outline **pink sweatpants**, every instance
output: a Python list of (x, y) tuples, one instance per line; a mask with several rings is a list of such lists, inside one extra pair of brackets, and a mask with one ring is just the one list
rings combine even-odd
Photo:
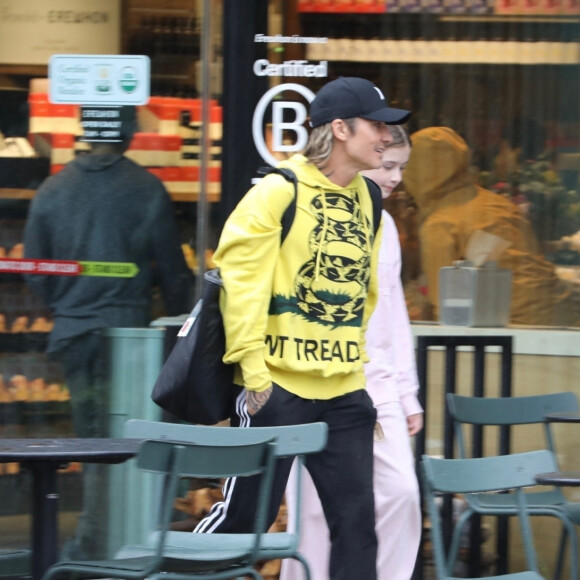
[[(374, 442), (374, 482), (376, 529), (378, 541), (377, 580), (409, 580), (413, 572), (421, 534), (421, 517), (419, 492), (412, 450), (405, 417), (400, 403), (395, 402), (379, 405), (377, 419), (382, 427), (385, 439)], [(329, 580), (328, 567), (330, 546), (329, 533), (316, 490), (308, 473), (304, 468), (302, 483), (301, 538), (299, 550), (309, 563), (313, 580)], [(304, 574), (301, 565), (292, 559), (284, 559), (282, 565), (280, 580), (303, 580)], [(288, 504), (288, 527), (294, 526), (294, 509), (295, 473), (291, 473), (289, 480), (286, 497)]]

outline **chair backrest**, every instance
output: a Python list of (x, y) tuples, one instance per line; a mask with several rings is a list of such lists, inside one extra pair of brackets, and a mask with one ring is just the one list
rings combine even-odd
[(554, 444), (549, 425), (544, 419), (545, 415), (553, 412), (578, 411), (578, 400), (576, 394), (572, 392), (562, 392), (549, 394), (513, 397), (476, 397), (464, 396), (451, 393), (447, 394), (447, 408), (455, 424), (455, 429), (461, 457), (466, 457), (465, 444), (461, 424), (468, 424), (482, 426), (508, 426), (530, 424), (543, 424), (545, 433), (547, 447), (554, 452)]
[(422, 455), (421, 467), (425, 496), (429, 512), (436, 569), (438, 580), (451, 576), (449, 568), (450, 564), (446, 558), (438, 504), (435, 497), (441, 494), (452, 494), (456, 493), (467, 494), (515, 490), (518, 498), (518, 512), (527, 565), (530, 571), (539, 572), (526, 505), (525, 495), (521, 488), (536, 485), (534, 477), (538, 473), (548, 471), (553, 464), (553, 454), (546, 449), (532, 452), (480, 458), (456, 459), (439, 459)]
[(173, 466), (172, 461), (176, 462), (175, 467), (181, 477), (204, 477), (215, 478), (256, 475), (264, 470), (264, 443), (270, 442), (272, 438), (266, 438), (261, 441), (244, 444), (233, 441), (228, 445), (223, 443), (214, 445), (205, 443), (201, 444), (194, 442), (146, 440), (142, 444), (137, 459), (137, 465), (141, 470), (165, 474), (170, 473)]
[(534, 479), (537, 474), (553, 470), (553, 454), (547, 450), (538, 450), (530, 452), (480, 458), (454, 459), (443, 459), (423, 456), (423, 469), (432, 489), (442, 493), (458, 493), (462, 494), (500, 491), (538, 485)]
[(210, 426), (170, 423), (136, 419), (130, 419), (124, 425), (124, 437), (132, 438), (153, 439), (196, 442), (201, 444), (206, 443), (213, 445), (223, 443), (228, 445), (233, 439), (239, 443), (250, 443), (274, 438), (276, 442), (275, 453), (277, 457), (303, 455), (319, 452), (326, 446), (328, 427), (326, 423), (321, 422), (306, 424), (272, 427), (250, 427), (252, 428)]
[(178, 490), (178, 482), (181, 477), (234, 477), (261, 476), (253, 529), (254, 539), (252, 548), (246, 556), (248, 565), (257, 561), (262, 536), (267, 530), (267, 516), (271, 493), (275, 464), (275, 443), (270, 436), (248, 443), (241, 443), (236, 440), (235, 434), (231, 433), (228, 441), (224, 438), (219, 443), (203, 442), (204, 443), (166, 440), (146, 440), (141, 444), (137, 457), (137, 465), (142, 470), (161, 474), (165, 477), (161, 498), (161, 508), (158, 513), (156, 556), (160, 559), (172, 517), (174, 503)]
[(471, 397), (448, 393), (447, 400), (449, 410), (456, 419), (465, 423), (485, 425), (508, 425), (542, 423), (546, 414), (553, 412), (578, 411), (578, 402), (576, 394), (572, 392), (557, 393), (527, 396), (509, 397)]

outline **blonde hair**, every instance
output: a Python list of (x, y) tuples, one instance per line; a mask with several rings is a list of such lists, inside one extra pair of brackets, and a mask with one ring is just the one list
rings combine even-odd
[[(305, 157), (319, 169), (325, 166), (331, 155), (334, 143), (334, 137), (331, 123), (328, 123), (312, 129), (304, 153)], [(349, 118), (343, 120), (351, 132), (355, 132), (356, 118)]]
[(385, 148), (398, 147), (402, 147), (407, 146), (411, 147), (411, 141), (405, 128), (401, 125), (388, 125), (389, 131), (393, 140)]

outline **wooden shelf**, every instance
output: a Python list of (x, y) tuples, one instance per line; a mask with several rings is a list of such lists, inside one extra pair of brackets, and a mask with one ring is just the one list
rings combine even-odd
[(9, 75), (19, 75), (37, 77), (46, 77), (48, 70), (48, 65), (16, 65), (0, 64), (0, 74)]
[(8, 199), (25, 200), (29, 200), (33, 198), (37, 190), (31, 189), (24, 189), (4, 188), (0, 188), (0, 199)]
[[(189, 192), (172, 192), (170, 188), (165, 184), (171, 197), (174, 202), (198, 202), (200, 197), (198, 190)], [(210, 203), (215, 203), (219, 202), (221, 196), (219, 192), (207, 192), (207, 201)]]
[[(0, 188), (0, 199), (31, 200), (37, 191), (33, 189), (24, 189)], [(173, 201), (178, 202), (195, 202), (199, 201), (199, 194), (197, 191), (185, 192), (172, 192), (169, 190), (170, 195)], [(208, 202), (212, 203), (216, 203), (220, 201), (220, 193), (208, 193), (207, 198)]]
[(559, 65), (578, 66), (580, 62), (580, 42), (517, 42), (495, 41), (407, 40), (372, 40), (339, 38), (329, 40), (326, 44), (308, 45), (306, 53), (308, 59), (314, 61), (363, 62), (367, 64), (401, 63), (406, 64), (426, 64), (443, 65), (447, 64), (480, 65), (523, 65), (548, 66)]

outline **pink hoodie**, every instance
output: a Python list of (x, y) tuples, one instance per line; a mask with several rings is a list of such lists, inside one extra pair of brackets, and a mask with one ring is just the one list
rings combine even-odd
[(365, 373), (367, 380), (367, 389), (376, 406), (400, 400), (406, 416), (423, 412), (417, 398), (419, 386), (416, 372), (414, 344), (400, 277), (401, 265), (401, 254), (398, 233), (393, 218), (383, 210), (383, 233), (379, 256), (379, 296), (377, 305), (369, 321), (366, 335), (367, 351), (371, 361), (365, 365)]

